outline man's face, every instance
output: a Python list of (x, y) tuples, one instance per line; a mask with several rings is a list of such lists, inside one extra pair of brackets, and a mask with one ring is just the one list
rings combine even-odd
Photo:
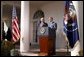
[(52, 22), (53, 20), (53, 18), (51, 17), (49, 17), (49, 21)]
[(44, 18), (40, 18), (42, 19), (39, 21), (44, 22)]

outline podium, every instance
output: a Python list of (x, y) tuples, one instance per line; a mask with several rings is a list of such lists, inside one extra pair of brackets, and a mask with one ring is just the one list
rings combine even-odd
[(50, 28), (48, 27), (40, 27), (38, 30), (39, 42), (40, 49), (40, 53), (43, 53), (49, 55), (55, 54), (55, 40), (50, 34)]

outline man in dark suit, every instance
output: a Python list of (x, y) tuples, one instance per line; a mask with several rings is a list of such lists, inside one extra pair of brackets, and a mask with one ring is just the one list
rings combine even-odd
[(38, 19), (36, 26), (36, 43), (37, 41), (38, 36), (37, 32), (39, 27), (47, 27), (49, 25), (45, 22), (44, 17), (43, 17), (39, 19), (41, 20), (39, 21)]
[(52, 46), (53, 44), (53, 54), (55, 54), (55, 45), (56, 35), (57, 25), (58, 24), (53, 21), (53, 17), (49, 17), (49, 23), (48, 24), (50, 37), (53, 42)]
[(53, 38), (56, 38), (56, 35), (57, 25), (58, 24), (53, 21), (53, 17), (49, 17), (49, 21), (48, 26), (50, 28), (50, 32)]
[(47, 27), (48, 25), (45, 21), (43, 16), (40, 20), (39, 26), (42, 27)]

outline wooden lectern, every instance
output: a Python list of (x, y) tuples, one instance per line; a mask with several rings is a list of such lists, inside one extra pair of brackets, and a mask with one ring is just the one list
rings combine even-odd
[(54, 38), (50, 36), (49, 30), (51, 30), (47, 27), (42, 27), (38, 29), (39, 42), (40, 49), (40, 53), (44, 53), (48, 55), (56, 54), (55, 53), (55, 39)]

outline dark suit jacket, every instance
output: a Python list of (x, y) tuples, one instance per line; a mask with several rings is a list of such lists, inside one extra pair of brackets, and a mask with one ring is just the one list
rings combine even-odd
[[(38, 33), (38, 28), (40, 27), (40, 23), (42, 22), (38, 21), (36, 27), (36, 38), (38, 38), (37, 31)], [(44, 22), (43, 26), (41, 27), (48, 27), (48, 24)]]
[[(57, 27), (57, 23), (54, 24), (55, 27), (51, 28), (49, 26), (49, 31), (50, 37), (56, 38), (56, 33)], [(53, 23), (54, 23), (54, 22), (53, 21)]]
[[(47, 23), (43, 22), (44, 23), (42, 27), (47, 27), (49, 25)], [(39, 28), (41, 22), (39, 22), (38, 25)]]

